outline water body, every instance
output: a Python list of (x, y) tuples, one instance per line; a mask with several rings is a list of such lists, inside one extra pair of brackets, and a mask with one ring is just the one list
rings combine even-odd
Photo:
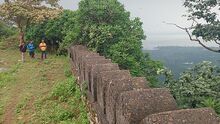
[(210, 61), (215, 65), (220, 66), (220, 53), (217, 53), (211, 52), (201, 47), (187, 47), (169, 46), (165, 46), (163, 47), (157, 47), (153, 50), (144, 50), (144, 52), (149, 52), (151, 56), (153, 59), (161, 61), (165, 66), (172, 70), (172, 71), (175, 75), (175, 77), (179, 77), (179, 74), (188, 68), (192, 67), (194, 65), (203, 61)]

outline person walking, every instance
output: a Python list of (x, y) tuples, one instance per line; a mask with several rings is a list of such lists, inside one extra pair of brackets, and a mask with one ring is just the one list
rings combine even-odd
[(43, 39), (39, 45), (39, 47), (42, 53), (41, 56), (42, 61), (43, 60), (47, 58), (46, 54), (47, 46), (44, 40)]
[(27, 48), (29, 52), (29, 54), (31, 58), (35, 58), (35, 47), (32, 40), (28, 43)]
[(24, 62), (25, 62), (25, 53), (27, 48), (24, 42), (21, 42), (21, 45), (20, 43), (19, 47), (21, 54), (21, 61)]

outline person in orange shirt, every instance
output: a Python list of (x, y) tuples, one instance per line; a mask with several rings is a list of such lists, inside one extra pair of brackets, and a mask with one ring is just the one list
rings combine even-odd
[(39, 45), (39, 47), (42, 53), (41, 56), (42, 61), (43, 60), (47, 58), (46, 55), (47, 46), (44, 40), (43, 39)]

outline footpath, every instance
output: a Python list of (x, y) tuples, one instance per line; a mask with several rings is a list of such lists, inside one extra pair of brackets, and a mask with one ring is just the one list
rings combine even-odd
[(39, 116), (35, 109), (36, 109), (36, 103), (45, 97), (51, 92), (52, 88), (57, 82), (62, 81), (66, 78), (64, 74), (64, 69), (68, 62), (66, 57), (58, 57), (50, 55), (48, 59), (42, 62), (40, 59), (30, 59), (27, 52), (26, 57), (26, 62), (24, 63), (18, 61), (20, 58), (20, 54), (18, 50), (0, 50), (0, 68), (4, 68), (7, 73), (3, 72), (0, 72), (0, 124), (28, 123), (39, 123)]

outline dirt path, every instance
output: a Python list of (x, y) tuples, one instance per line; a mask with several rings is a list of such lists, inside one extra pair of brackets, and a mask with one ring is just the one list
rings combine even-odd
[(15, 114), (16, 106), (19, 100), (19, 96), (20, 98), (19, 93), (20, 95), (22, 91), (20, 90), (22, 89), (21, 86), (19, 86), (15, 88), (12, 92), (13, 95), (11, 96), (10, 101), (9, 101), (7, 106), (6, 107), (4, 116), (3, 114), (4, 121), (3, 119), (3, 124), (10, 124), (14, 123), (15, 119), (14, 117), (16, 116)]
[[(0, 107), (3, 106), (3, 110), (2, 115), (0, 111), (0, 124), (12, 124), (23, 123), (28, 124), (32, 120), (35, 113), (35, 108), (34, 103), (40, 98), (44, 97), (51, 89), (55, 82), (65, 79), (63, 67), (64, 63), (63, 58), (61, 57), (50, 56), (49, 59), (43, 62), (38, 59), (33, 60), (28, 58), (25, 63), (18, 62), (19, 57), (19, 52), (11, 50), (6, 52), (7, 51), (0, 50), (0, 58), (7, 64), (3, 65), (8, 68), (16, 68), (15, 71), (10, 74), (14, 78), (3, 87), (0, 87)], [(11, 58), (7, 56), (12, 55)]]

